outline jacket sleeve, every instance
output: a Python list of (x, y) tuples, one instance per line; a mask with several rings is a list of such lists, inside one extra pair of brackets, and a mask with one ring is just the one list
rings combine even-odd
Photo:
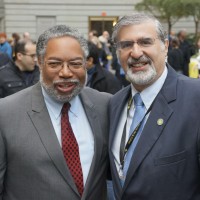
[(3, 98), (3, 90), (0, 86), (0, 98)]
[(3, 188), (4, 182), (4, 178), (6, 170), (6, 158), (5, 151), (5, 147), (3, 139), (1, 129), (0, 132), (0, 200), (4, 199), (3, 198), (3, 196), (4, 186)]

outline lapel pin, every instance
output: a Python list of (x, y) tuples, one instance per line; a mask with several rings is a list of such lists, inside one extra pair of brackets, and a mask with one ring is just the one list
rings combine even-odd
[(161, 118), (157, 120), (157, 125), (161, 126), (163, 124), (164, 120)]

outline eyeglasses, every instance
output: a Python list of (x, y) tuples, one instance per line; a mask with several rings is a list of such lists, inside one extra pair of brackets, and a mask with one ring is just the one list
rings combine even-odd
[(86, 62), (81, 61), (83, 60), (69, 61), (70, 62), (63, 61), (53, 60), (49, 60), (45, 62), (47, 66), (48, 67), (49, 67), (57, 71), (60, 71), (63, 67), (65, 63), (69, 69), (69, 70), (73, 72), (78, 70), (82, 68), (83, 68), (83, 67), (85, 63)]
[(35, 54), (28, 54), (23, 52), (19, 52), (22, 53), (24, 55), (29, 56), (33, 59), (37, 58), (37, 55)]
[(155, 44), (155, 40), (159, 38), (141, 38), (136, 41), (121, 41), (117, 43), (116, 44), (116, 48), (119, 49), (124, 50), (128, 50), (132, 49), (135, 43), (137, 43), (138, 46), (143, 47), (149, 47)]

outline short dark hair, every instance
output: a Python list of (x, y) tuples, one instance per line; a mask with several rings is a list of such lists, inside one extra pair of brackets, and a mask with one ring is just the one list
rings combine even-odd
[(18, 41), (17, 41), (14, 47), (14, 57), (16, 58), (17, 53), (26, 53), (25, 46), (30, 43), (31, 44), (36, 44), (36, 42), (32, 40), (22, 39)]
[(170, 43), (172, 47), (178, 47), (180, 43), (179, 42), (178, 38), (177, 37), (173, 37), (171, 40), (171, 43)]
[(98, 47), (94, 44), (92, 42), (88, 41), (88, 45), (89, 53), (87, 57), (88, 58), (92, 57), (93, 59), (93, 63), (95, 64), (99, 64), (99, 51)]

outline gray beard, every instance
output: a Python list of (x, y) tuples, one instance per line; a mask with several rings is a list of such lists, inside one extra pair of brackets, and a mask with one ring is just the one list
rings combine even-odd
[(131, 68), (128, 67), (127, 73), (126, 74), (127, 78), (132, 84), (141, 85), (141, 86), (143, 85), (147, 85), (151, 83), (156, 77), (157, 73), (154, 66), (151, 65), (150, 68), (149, 67), (147, 71), (141, 71), (133, 74)]
[(43, 80), (42, 74), (40, 74), (40, 82), (43, 87), (49, 96), (55, 100), (62, 103), (68, 102), (73, 99), (73, 98), (79, 94), (84, 87), (84, 84), (82, 84), (77, 80), (75, 79), (67, 80), (67, 82), (73, 82), (77, 83), (76, 87), (74, 89), (71, 94), (64, 95), (60, 95), (55, 89), (54, 87), (54, 83), (50, 85), (47, 85)]

